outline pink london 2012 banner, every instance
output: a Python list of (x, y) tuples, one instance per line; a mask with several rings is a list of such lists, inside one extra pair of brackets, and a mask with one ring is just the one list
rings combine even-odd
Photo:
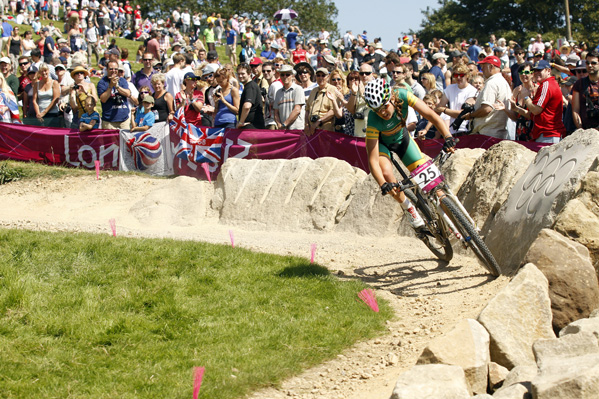
[[(329, 156), (344, 160), (353, 166), (368, 171), (368, 166), (364, 139), (344, 135), (336, 132), (318, 131), (313, 136), (307, 136), (298, 130), (283, 131), (261, 130), (216, 129), (198, 128), (196, 134), (182, 137), (170, 129), (170, 140), (164, 140), (161, 145), (171, 145), (170, 151), (161, 151), (166, 156), (173, 157), (164, 162), (172, 162), (174, 174), (206, 179), (206, 170), (211, 174), (212, 179), (216, 178), (223, 162), (229, 158), (262, 159), (291, 159), (301, 157), (317, 158)], [(9, 159), (75, 167), (94, 169), (96, 160), (100, 162), (101, 169), (111, 169), (115, 170), (119, 168), (119, 140), (120, 134), (118, 130), (95, 130), (87, 134), (80, 134), (77, 130), (38, 127), (25, 125), (0, 123), (0, 159)], [(476, 134), (459, 138), (458, 148), (488, 148), (502, 140)], [(421, 151), (430, 156), (435, 156), (441, 150), (443, 142), (439, 140), (418, 141)], [(538, 151), (544, 145), (536, 143), (519, 143), (534, 151)], [(209, 156), (198, 152), (209, 149)]]

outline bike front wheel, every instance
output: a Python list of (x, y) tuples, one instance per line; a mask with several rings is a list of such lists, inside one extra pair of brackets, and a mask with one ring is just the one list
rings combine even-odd
[(435, 211), (431, 208), (426, 200), (420, 193), (416, 194), (411, 190), (405, 190), (404, 193), (408, 198), (417, 208), (425, 223), (428, 232), (416, 231), (417, 236), (429, 249), (436, 257), (443, 261), (448, 262), (453, 258), (453, 249), (448, 234), (448, 230), (444, 223)]
[(498, 264), (494, 257), (470, 221), (464, 214), (460, 208), (451, 197), (446, 196), (441, 199), (441, 206), (453, 223), (455, 227), (463, 237), (467, 244), (473, 251), (477, 257), (482, 263), (485, 268), (494, 276), (500, 276), (500, 269)]

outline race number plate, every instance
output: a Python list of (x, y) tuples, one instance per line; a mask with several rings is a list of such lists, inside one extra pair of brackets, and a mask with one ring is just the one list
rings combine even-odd
[(443, 181), (444, 181), (444, 177), (441, 173), (437, 167), (433, 162), (433, 160), (430, 160), (425, 163), (421, 165), (411, 173), (413, 179), (421, 188), (425, 193), (429, 192), (435, 187)]

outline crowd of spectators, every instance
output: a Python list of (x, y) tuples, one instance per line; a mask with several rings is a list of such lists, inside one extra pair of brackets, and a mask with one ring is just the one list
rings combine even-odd
[[(7, 10), (13, 21), (3, 15), (0, 67), (0, 113), (6, 122), (20, 119), (13, 103), (22, 104), (23, 123), (47, 126), (61, 126), (88, 131), (97, 127), (142, 131), (157, 123), (171, 121), (181, 108), (190, 123), (202, 126), (247, 129), (299, 129), (310, 135), (318, 128), (363, 137), (369, 111), (364, 100), (364, 87), (370, 80), (381, 77), (412, 92), (440, 115), (455, 135), (477, 133), (502, 138), (556, 142), (576, 129), (599, 126), (599, 72), (597, 52), (583, 43), (543, 41), (542, 35), (538, 35), (525, 45), (492, 36), (481, 46), (476, 38), (451, 44), (442, 39), (434, 39), (426, 46), (415, 35), (400, 37), (396, 48), (385, 52), (380, 38), (370, 40), (366, 31), (356, 36), (349, 30), (337, 41), (323, 28), (316, 37), (307, 37), (288, 21), (253, 20), (239, 15), (222, 16), (216, 13), (207, 16), (177, 7), (166, 20), (142, 17), (139, 5), (134, 7), (128, 2), (87, 0), (57, 1), (22, 0)], [(409, 132), (420, 139), (437, 137), (434, 126), (411, 110), (406, 125)], [(139, 47), (135, 55), (116, 45), (116, 36), (138, 41)], [(63, 30), (56, 29), (52, 23), (60, 17), (66, 22)], [(22, 33), (10, 21), (32, 26)], [(216, 49), (224, 46), (225, 60), (220, 60)], [(141, 64), (140, 68), (132, 68), (133, 57)], [(102, 113), (91, 112), (98, 102)], [(100, 79), (96, 86), (89, 79), (95, 76)], [(39, 18), (49, 20), (43, 27)]]

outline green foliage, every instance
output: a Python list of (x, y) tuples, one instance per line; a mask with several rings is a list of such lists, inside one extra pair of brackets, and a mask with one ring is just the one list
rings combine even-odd
[(385, 330), (385, 321), (393, 316), (385, 301), (380, 301), (380, 313), (375, 313), (357, 299), (357, 293), (365, 287), (360, 281), (341, 281), (330, 275), (327, 269), (302, 258), (261, 254), (230, 246), (169, 240), (117, 238), (107, 235), (32, 232), (0, 229), (0, 396), (4, 398), (42, 397), (47, 398), (187, 398), (191, 396), (193, 366), (206, 366), (206, 371), (200, 394), (200, 398), (240, 398), (257, 388), (268, 386), (336, 355), (355, 342)]
[(22, 170), (20, 168), (12, 166), (5, 162), (1, 162), (0, 165), (0, 185), (20, 180), (23, 176)]
[[(530, 37), (534, 37), (538, 33), (542, 33), (545, 39), (555, 39), (566, 36), (565, 11), (564, 1), (560, 1), (549, 4), (540, 3), (534, 0), (451, 0), (445, 1), (439, 0), (439, 9), (433, 10), (429, 8), (423, 12), (425, 18), (422, 24), (422, 28), (418, 33), (423, 41), (427, 42), (434, 37), (443, 38), (450, 42), (462, 39), (475, 37), (482, 43), (486, 42), (491, 34), (521, 43), (527, 44)], [(570, 2), (570, 12), (573, 20), (572, 33), (575, 39), (580, 40), (590, 39), (594, 41), (599, 39), (599, 12), (596, 7), (596, 3), (589, 0), (575, 0)]]
[(173, 9), (178, 6), (182, 9), (189, 7), (191, 12), (200, 11), (205, 15), (209, 15), (213, 12), (220, 13), (224, 21), (235, 14), (249, 16), (252, 20), (265, 18), (271, 21), (275, 12), (282, 8), (289, 6), (298, 13), (299, 17), (294, 20), (294, 24), (298, 25), (304, 34), (316, 34), (322, 27), (334, 34), (338, 32), (337, 20), (338, 10), (333, 0), (297, 0), (290, 3), (283, 3), (277, 0), (207, 0), (192, 3), (182, 0), (149, 0), (142, 3), (143, 16), (148, 12), (152, 11), (164, 18), (169, 17)]

